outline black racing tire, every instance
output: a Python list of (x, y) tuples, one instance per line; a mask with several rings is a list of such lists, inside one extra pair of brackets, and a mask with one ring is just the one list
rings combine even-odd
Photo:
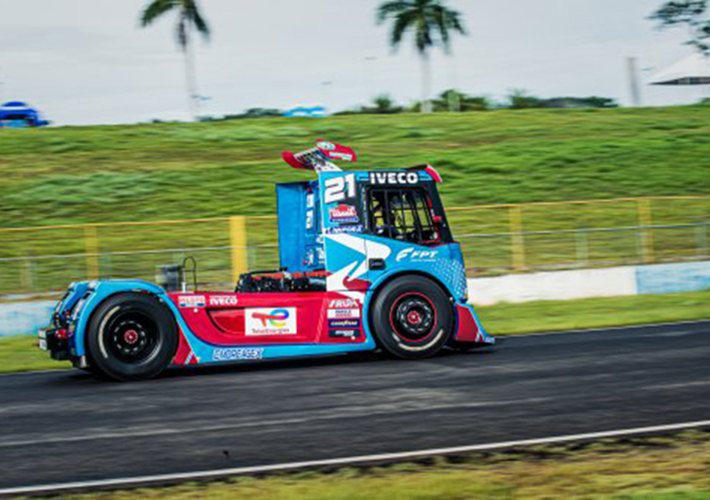
[(144, 294), (127, 293), (110, 297), (96, 309), (88, 325), (86, 340), (86, 347), (88, 359), (92, 372), (97, 372), (103, 377), (118, 381), (130, 381), (150, 379), (160, 375), (169, 365), (175, 356), (178, 345), (178, 334), (176, 324), (171, 313), (156, 297)]
[(401, 359), (421, 359), (435, 356), (449, 340), (452, 334), (454, 325), (453, 307), (448, 295), (439, 285), (430, 279), (417, 275), (407, 275), (395, 279), (387, 284), (378, 292), (373, 301), (369, 316), (370, 325), (377, 343), (386, 353)]

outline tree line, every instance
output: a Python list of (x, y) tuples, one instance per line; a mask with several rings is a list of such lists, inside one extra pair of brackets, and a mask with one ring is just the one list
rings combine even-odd
[[(453, 111), (477, 111), (500, 107), (519, 109), (542, 107), (615, 107), (613, 99), (597, 97), (580, 98), (566, 97), (543, 99), (528, 95), (520, 90), (512, 92), (507, 106), (494, 103), (488, 98), (480, 96), (470, 96), (455, 90), (448, 90), (435, 99), (431, 99), (431, 69), (430, 58), (432, 50), (439, 47), (447, 54), (451, 53), (452, 38), (456, 35), (466, 36), (467, 30), (460, 12), (447, 6), (444, 0), (387, 0), (378, 7), (374, 17), (378, 25), (389, 23), (389, 43), (394, 50), (398, 49), (406, 38), (410, 37), (421, 60), (422, 96), (421, 100), (408, 108), (396, 104), (389, 96), (384, 95), (376, 97), (372, 106), (363, 106), (344, 113), (391, 113), (409, 111), (429, 112), (446, 110)], [(193, 46), (195, 35), (209, 41), (211, 34), (210, 25), (196, 0), (150, 0), (140, 15), (140, 26), (146, 27), (169, 14), (176, 16), (175, 33), (176, 41), (185, 58), (185, 75), (188, 94), (188, 106), (193, 117), (198, 118), (198, 107), (201, 97), (198, 92)], [(663, 3), (650, 17), (661, 28), (685, 27), (688, 31), (687, 43), (706, 57), (710, 57), (710, 0), (671, 0)], [(259, 115), (258, 110), (274, 114), (279, 110), (264, 110), (255, 107), (251, 114)]]

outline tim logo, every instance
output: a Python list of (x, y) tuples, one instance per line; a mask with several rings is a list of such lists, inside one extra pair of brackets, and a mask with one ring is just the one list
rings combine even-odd
[(261, 322), (262, 326), (265, 327), (269, 326), (277, 328), (281, 328), (285, 327), (290, 316), (288, 309), (276, 309), (268, 314), (257, 312), (252, 313), (252, 318)]

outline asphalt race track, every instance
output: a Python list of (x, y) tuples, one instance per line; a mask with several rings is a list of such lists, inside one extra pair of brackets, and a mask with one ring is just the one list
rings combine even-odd
[(698, 421), (710, 418), (710, 322), (510, 338), (493, 352), (449, 353), (427, 361), (412, 362), (392, 361), (376, 355), (249, 364), (213, 369), (175, 370), (158, 380), (132, 384), (102, 383), (77, 370), (0, 376), (0, 488), (197, 471), (416, 450)]

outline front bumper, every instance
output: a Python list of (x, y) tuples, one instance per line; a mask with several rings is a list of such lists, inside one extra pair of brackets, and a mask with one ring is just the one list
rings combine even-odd
[(496, 341), (494, 337), (488, 334), (483, 327), (471, 304), (456, 304), (458, 316), (458, 327), (454, 339), (455, 342), (485, 345), (494, 345)]
[(47, 329), (40, 329), (38, 333), (38, 344), (40, 349), (50, 352), (52, 359), (63, 361), (71, 359), (71, 350), (68, 337), (67, 337), (64, 329), (49, 328)]

